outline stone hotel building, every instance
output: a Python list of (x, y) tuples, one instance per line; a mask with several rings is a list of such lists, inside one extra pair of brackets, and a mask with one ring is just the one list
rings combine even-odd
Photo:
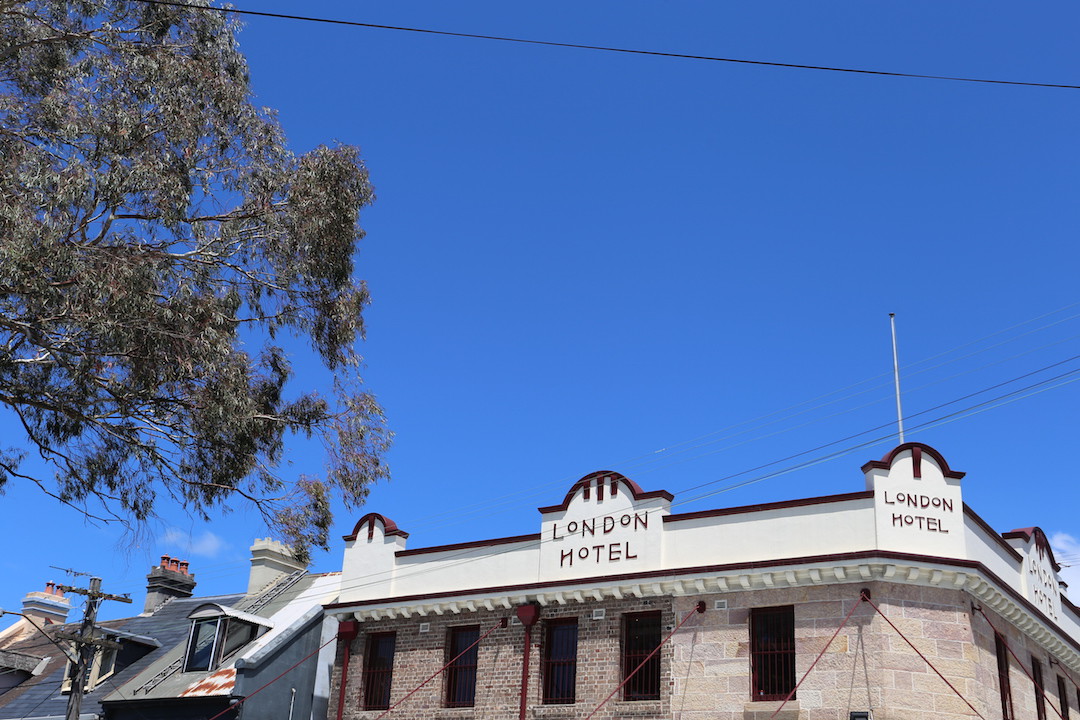
[(862, 467), (866, 488), (839, 495), (681, 514), (671, 512), (671, 493), (644, 489), (617, 472), (593, 472), (573, 485), (559, 504), (540, 508), (539, 533), (433, 547), (407, 548), (407, 534), (390, 519), (372, 512), (359, 520), (345, 544), (341, 594), (326, 610), (340, 622), (329, 717), (344, 720), (604, 719), (741, 720), (960, 719), (1029, 720), (1080, 717), (1080, 611), (1067, 599), (1047, 537), (1037, 526), (999, 534), (962, 499), (963, 473), (952, 470), (941, 454), (925, 444), (907, 443)]

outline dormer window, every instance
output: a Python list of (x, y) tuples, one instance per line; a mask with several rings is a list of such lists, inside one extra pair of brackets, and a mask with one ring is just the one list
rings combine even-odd
[(206, 604), (198, 608), (188, 616), (192, 621), (185, 657), (184, 672), (207, 671), (213, 670), (239, 650), (254, 640), (272, 625), (269, 620), (215, 604)]

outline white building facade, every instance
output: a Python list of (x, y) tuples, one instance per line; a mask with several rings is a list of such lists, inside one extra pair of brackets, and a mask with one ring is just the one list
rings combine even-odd
[(814, 720), (983, 717), (1007, 720), (1040, 720), (1080, 713), (1080, 613), (1067, 597), (1045, 534), (1036, 527), (998, 534), (963, 502), (960, 474), (927, 444), (907, 443), (863, 467), (866, 489), (846, 494), (683, 514), (671, 513), (671, 493), (645, 490), (616, 472), (594, 472), (575, 483), (560, 504), (541, 508), (539, 533), (410, 550), (406, 533), (380, 514), (368, 514), (346, 539), (340, 600), (325, 608), (342, 622), (330, 716), (349, 719), (400, 718), (646, 718), (691, 720), (777, 717)]

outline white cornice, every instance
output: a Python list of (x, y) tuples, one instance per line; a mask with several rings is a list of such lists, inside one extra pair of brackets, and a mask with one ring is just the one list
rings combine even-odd
[(482, 610), (509, 610), (520, 604), (536, 602), (543, 606), (581, 604), (614, 599), (672, 596), (676, 597), (760, 590), (881, 582), (965, 591), (977, 602), (1002, 617), (1034, 640), (1065, 666), (1080, 675), (1080, 652), (1026, 603), (1018, 601), (980, 568), (950, 566), (947, 561), (901, 562), (889, 559), (856, 559), (714, 573), (672, 571), (668, 574), (631, 580), (618, 578), (609, 583), (590, 579), (584, 583), (569, 581), (563, 585), (538, 588), (515, 588), (475, 594), (464, 592), (440, 598), (406, 599), (396, 602), (392, 597), (380, 604), (360, 603), (330, 607), (328, 611), (340, 620), (374, 621), (385, 619), (437, 616)]

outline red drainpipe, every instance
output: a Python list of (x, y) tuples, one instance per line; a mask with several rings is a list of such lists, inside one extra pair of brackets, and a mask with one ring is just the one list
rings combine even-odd
[(532, 627), (538, 620), (540, 612), (539, 606), (534, 604), (527, 604), (516, 607), (516, 615), (525, 627), (525, 639), (520, 699), (520, 709), (519, 720), (525, 720), (528, 691), (529, 664), (531, 651), (532, 637)]
[(337, 712), (337, 720), (342, 720), (345, 701), (348, 674), (349, 662), (351, 654), (351, 643), (356, 637), (359, 630), (357, 621), (345, 621), (339, 623), (338, 631), (337, 635), (338, 639), (344, 641), (344, 652), (340, 685), (339, 701)]

